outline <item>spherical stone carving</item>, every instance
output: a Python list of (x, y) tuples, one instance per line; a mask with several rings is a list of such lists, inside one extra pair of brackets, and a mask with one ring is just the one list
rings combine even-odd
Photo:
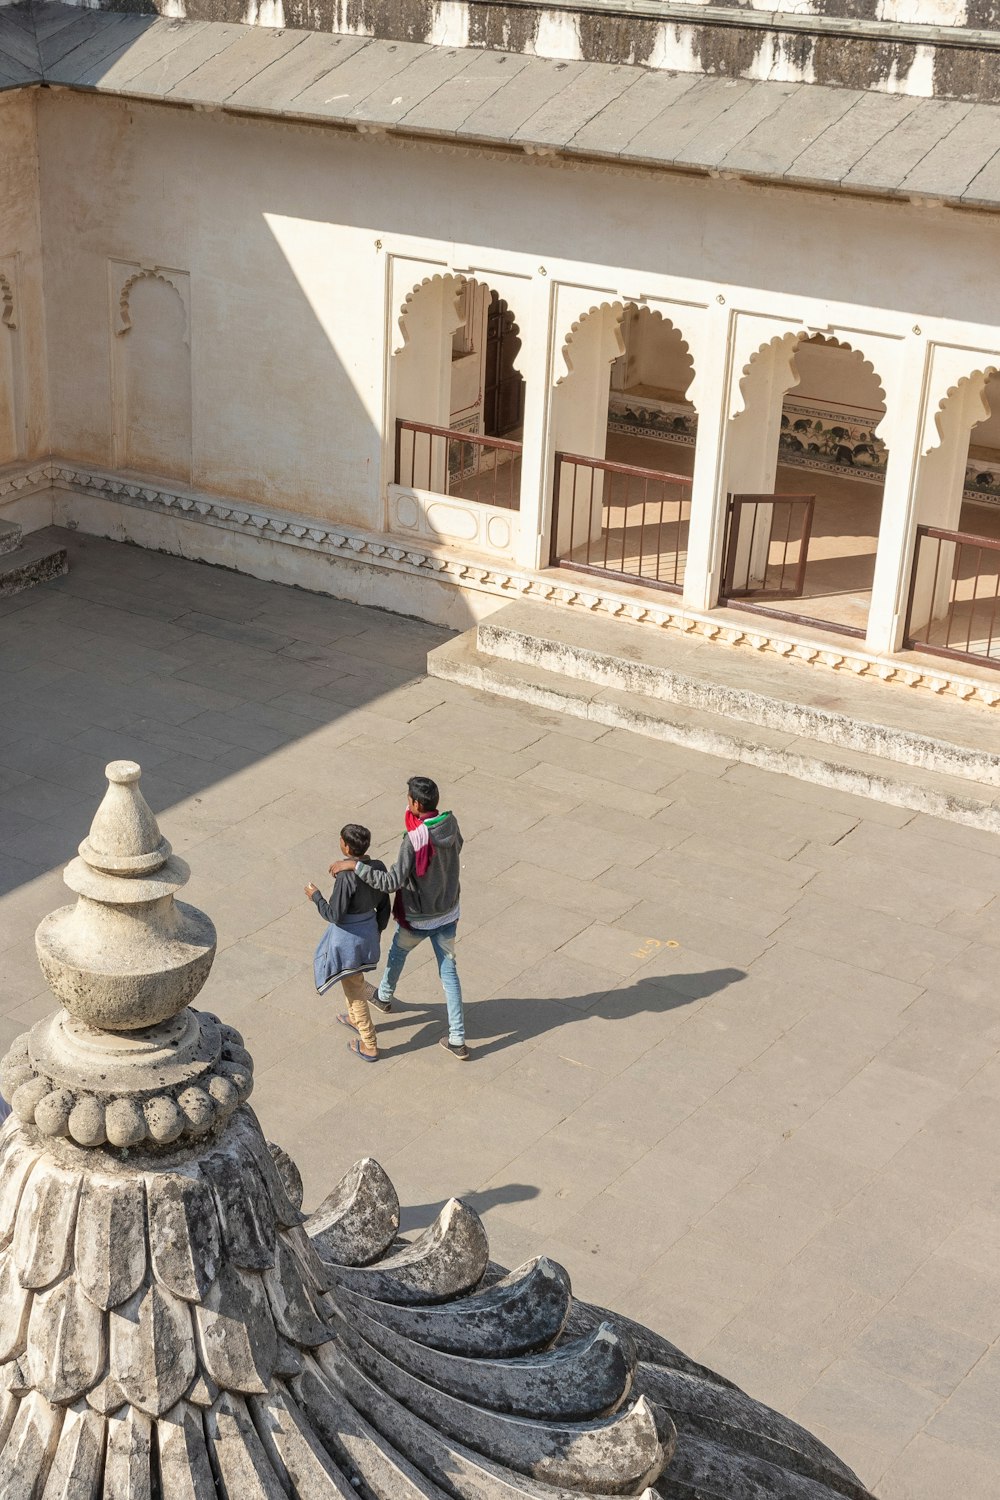
[(143, 1111), (149, 1136), (157, 1143), (164, 1144), (177, 1140), (184, 1132), (186, 1122), (184, 1114), (176, 1102), (172, 1098), (159, 1096), (146, 1102)]
[(36, 1109), (41, 1100), (51, 1091), (51, 1084), (47, 1078), (33, 1077), (18, 1088), (11, 1099), (11, 1104), (13, 1111), (21, 1121), (28, 1124), (33, 1123)]
[(9, 1058), (5, 1058), (3, 1063), (0, 1067), (0, 1091), (5, 1099), (11, 1100), (21, 1085), (29, 1081), (34, 1075), (32, 1068), (26, 1060), (13, 1063), (9, 1063)]
[[(164, 1028), (155, 1029), (157, 1061), (143, 1061), (145, 1040), (129, 1033), (129, 1044), (139, 1061), (138, 1073), (123, 1068), (123, 1051), (98, 1053), (101, 1076), (90, 1059), (90, 1072), (82, 1070), (81, 1029), (64, 1011), (37, 1024), (31, 1033), (17, 1039), (7, 1056), (0, 1060), (0, 1078), (6, 1085), (5, 1097), (18, 1101), (21, 1118), (47, 1136), (65, 1136), (87, 1149), (109, 1143), (127, 1150), (145, 1141), (168, 1146), (184, 1136), (199, 1136), (222, 1127), (253, 1090), (252, 1063), (237, 1032), (210, 1015), (189, 1011), (187, 1023), (172, 1022), (172, 1037), (164, 1038)], [(229, 1052), (247, 1062), (225, 1060)], [(148, 1088), (154, 1077), (161, 1087)], [(198, 1080), (187, 1083), (194, 1071)], [(77, 1078), (69, 1084), (75, 1066)]]
[(238, 1092), (234, 1083), (228, 1078), (217, 1075), (211, 1078), (208, 1085), (208, 1090), (211, 1097), (221, 1109), (229, 1111), (236, 1107), (239, 1097)]
[(224, 1061), (220, 1065), (220, 1073), (232, 1082), (241, 1102), (250, 1096), (253, 1086), (253, 1072), (243, 1065)]
[(187, 1121), (188, 1131), (193, 1135), (199, 1135), (211, 1128), (215, 1115), (215, 1109), (211, 1097), (202, 1089), (196, 1086), (190, 1086), (179, 1095), (177, 1102)]
[(119, 1099), (111, 1102), (105, 1109), (105, 1128), (108, 1140), (111, 1145), (121, 1148), (129, 1148), (137, 1145), (146, 1137), (146, 1122), (143, 1110), (134, 1099)]
[(68, 1129), (68, 1123), (75, 1104), (75, 1097), (68, 1089), (56, 1089), (46, 1094), (35, 1107), (34, 1123), (43, 1134), (50, 1136), (65, 1135)]
[(78, 1144), (86, 1148), (92, 1148), (102, 1145), (106, 1140), (104, 1105), (94, 1097), (88, 1096), (78, 1101), (71, 1112), (68, 1122), (69, 1135)]

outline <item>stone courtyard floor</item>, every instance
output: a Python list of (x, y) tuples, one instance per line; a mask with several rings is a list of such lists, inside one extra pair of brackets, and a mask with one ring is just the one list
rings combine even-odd
[[(102, 794), (105, 761), (134, 757), (166, 835), (193, 866), (187, 894), (216, 920), (220, 952), (203, 1001), (243, 1031), (258, 1063), (254, 1103), (266, 1132), (297, 1156), (312, 1207), (359, 1155), (375, 1154), (396, 1181), (411, 1227), (428, 1223), (448, 1195), (464, 1195), (484, 1215), (496, 1258), (513, 1264), (544, 1250), (569, 1266), (577, 1292), (634, 1316), (819, 1433), (887, 1500), (994, 1500), (1000, 1492), (1000, 1042), (1000, 841), (992, 836), (426, 679), (424, 657), (443, 632), (397, 617), (124, 546), (74, 538), (69, 577), (0, 603), (0, 1044), (51, 1009), (31, 942), (37, 920), (68, 898), (59, 878)], [(381, 853), (396, 850), (406, 776), (434, 774), (466, 834), (460, 961), (473, 1061), (460, 1066), (436, 1046), (444, 1014), (433, 966), (422, 949), (404, 972), (403, 1007), (379, 1026), (385, 1059), (372, 1067), (350, 1058), (334, 1000), (315, 997), (310, 958), (322, 927), (301, 887), (325, 876), (343, 820), (370, 823)]]

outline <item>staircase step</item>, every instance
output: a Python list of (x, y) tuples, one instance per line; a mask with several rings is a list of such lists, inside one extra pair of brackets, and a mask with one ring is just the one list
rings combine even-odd
[(942, 701), (925, 691), (812, 668), (774, 656), (654, 631), (625, 620), (606, 620), (538, 606), (513, 604), (488, 617), (478, 626), (477, 647), (487, 656), (544, 669), (597, 687), (623, 690), (646, 708), (657, 701), (706, 710), (726, 719), (898, 763), (1000, 788), (1000, 714), (981, 705)]
[(785, 731), (743, 721), (726, 713), (585, 682), (556, 670), (493, 656), (479, 649), (475, 631), (453, 638), (428, 654), (428, 674), (467, 686), (699, 751), (991, 832), (1000, 833), (1000, 788), (973, 784), (969, 780), (914, 765), (899, 764), (881, 756), (832, 746)]
[(23, 534), (21, 526), (15, 522), (5, 521), (0, 521), (0, 555), (10, 553), (20, 546)]
[(53, 545), (51, 539), (42, 534), (30, 537), (18, 547), (0, 556), (0, 599), (13, 595), (68, 572), (67, 554), (65, 548)]

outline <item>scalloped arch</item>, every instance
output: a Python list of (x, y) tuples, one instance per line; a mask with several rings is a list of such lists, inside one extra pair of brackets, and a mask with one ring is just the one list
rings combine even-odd
[(11, 281), (5, 273), (0, 270), (0, 325), (12, 329), (16, 328), (15, 315), (15, 304), (13, 287)]
[(119, 337), (133, 329), (130, 300), (133, 287), (139, 282), (145, 280), (155, 280), (169, 287), (175, 294), (181, 306), (185, 327), (185, 341), (187, 337), (187, 308), (184, 297), (179, 286), (169, 275), (159, 269), (145, 268), (136, 271), (129, 275), (123, 284), (119, 296), (119, 315), (120, 325), (116, 331)]
[(409, 342), (409, 330), (407, 322), (411, 305), (416, 297), (423, 289), (432, 284), (453, 281), (460, 287), (468, 279), (454, 272), (438, 272), (423, 278), (412, 286), (403, 299), (397, 320), (401, 341), (393, 350), (393, 354), (399, 354)]
[[(556, 386), (561, 385), (574, 369), (572, 350), (574, 340), (581, 327), (589, 318), (606, 309), (617, 312), (614, 333), (617, 347), (610, 360), (625, 353), (625, 347), (621, 332), (621, 318), (627, 307), (635, 307), (642, 311), (644, 305), (636, 302), (625, 302), (617, 299), (603, 301), (592, 306), (571, 324), (560, 351), (566, 369), (555, 381)], [(675, 330), (691, 364), (693, 382), (695, 375), (694, 363), (689, 343), (679, 325), (658, 308), (653, 307), (645, 309)]]
[[(746, 410), (746, 382), (755, 363), (767, 351), (776, 351), (783, 346), (792, 355), (801, 343), (817, 337), (826, 344), (849, 351), (876, 380), (883, 408), (887, 407), (886, 392), (882, 378), (875, 367), (874, 363), (865, 356), (864, 351), (848, 341), (838, 338), (819, 328), (806, 326), (796, 330), (789, 330), (759, 345), (743, 366), (739, 384), (740, 406), (730, 414), (730, 420)], [(877, 432), (885, 418), (885, 409), (883, 415), (873, 427), (873, 434)]]
[[(974, 381), (982, 377), (984, 384), (992, 377), (1000, 375), (1000, 355), (995, 362), (982, 365), (963, 376), (945, 392), (939, 401), (934, 413), (934, 423), (938, 436), (938, 445), (944, 440), (943, 419), (946, 407), (954, 398)], [(980, 397), (982, 404), (982, 420), (988, 419), (992, 413), (985, 400), (984, 391)], [(933, 451), (929, 447), (925, 452)]]

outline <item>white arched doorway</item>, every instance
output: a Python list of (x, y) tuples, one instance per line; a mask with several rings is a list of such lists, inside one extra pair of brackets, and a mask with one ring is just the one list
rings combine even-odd
[(885, 393), (879, 376), (861, 351), (829, 335), (789, 332), (760, 347), (745, 368), (741, 384), (742, 408), (728, 423), (725, 466), (728, 512), (721, 602), (863, 637), (866, 630), (875, 569), (887, 451), (877, 432), (886, 414)]
[(686, 560), (697, 415), (687, 395), (695, 374), (689, 347), (678, 327), (660, 310), (634, 304), (606, 302), (589, 310), (571, 329), (563, 349), (566, 371), (555, 386), (552, 411), (555, 458), (550, 560), (553, 564), (681, 591)]
[(400, 312), (401, 342), (392, 360), (391, 409), (395, 441), (393, 483), (410, 490), (439, 494), (513, 511), (520, 507), (521, 442), (526, 390), (518, 364), (522, 344), (515, 314), (498, 292), (478, 280), (444, 273), (427, 279), (408, 295)]
[(909, 648), (1000, 666), (1000, 362), (974, 371), (951, 388), (935, 413), (932, 441), (919, 458), (916, 481), (916, 531), (910, 579), (904, 642)]

